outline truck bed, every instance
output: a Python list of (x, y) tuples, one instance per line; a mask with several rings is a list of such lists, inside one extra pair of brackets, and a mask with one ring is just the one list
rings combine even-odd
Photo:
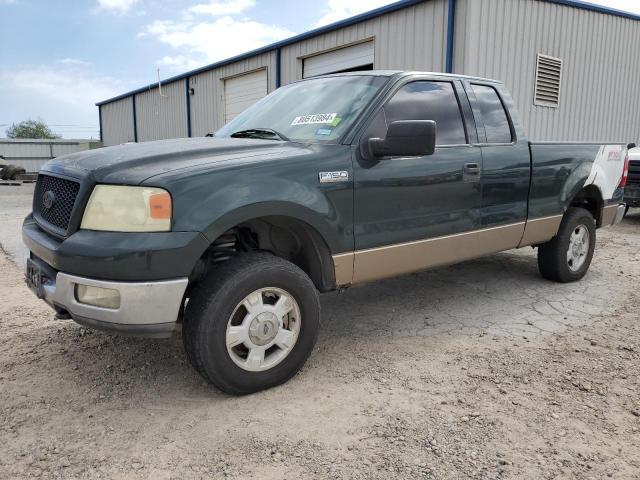
[(553, 142), (529, 142), (531, 156), (531, 177), (528, 215), (529, 219), (563, 214), (564, 209), (575, 194), (586, 186), (593, 185), (600, 190), (604, 206), (614, 202), (622, 201), (622, 189), (618, 188), (623, 173), (626, 145), (619, 143)]

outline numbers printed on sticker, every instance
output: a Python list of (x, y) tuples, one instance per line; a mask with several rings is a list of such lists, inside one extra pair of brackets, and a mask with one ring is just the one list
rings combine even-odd
[(297, 125), (322, 124), (331, 123), (336, 117), (338, 113), (324, 113), (321, 114), (306, 115), (295, 117), (291, 124), (292, 126)]

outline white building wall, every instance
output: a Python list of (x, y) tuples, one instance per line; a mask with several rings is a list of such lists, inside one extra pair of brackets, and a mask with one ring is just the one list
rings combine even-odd
[[(503, 80), (512, 93), (524, 125), (532, 140), (558, 140), (639, 142), (640, 135), (640, 21), (537, 0), (458, 0), (457, 6), (454, 72)], [(536, 58), (538, 52), (563, 59), (563, 66), (559, 108), (535, 106), (533, 102), (534, 94)]]
[(203, 136), (220, 128), (224, 125), (224, 79), (262, 68), (267, 68), (267, 82), (268, 92), (275, 90), (275, 52), (271, 51), (212, 70), (189, 77), (189, 85), (194, 91), (190, 98), (191, 106), (191, 130), (192, 136)]
[(86, 140), (67, 140), (57, 139), (53, 140), (37, 139), (0, 139), (0, 155), (4, 158), (6, 163), (23, 167), (28, 172), (37, 172), (46, 162), (55, 157), (90, 149), (92, 143), (99, 147), (98, 141), (90, 142)]
[(102, 136), (103, 144), (107, 146), (117, 145), (123, 143), (134, 141), (133, 108), (132, 97), (128, 97), (100, 106)]
[[(640, 141), (640, 21), (538, 0), (457, 0), (454, 51), (454, 73), (482, 76), (503, 80), (512, 92), (524, 125), (533, 140)], [(281, 85), (301, 79), (304, 58), (370, 40), (374, 41), (374, 69), (445, 71), (448, 0), (426, 0), (421, 3), (281, 47)], [(160, 99), (156, 88), (136, 95), (136, 109), (139, 141), (187, 136), (186, 81), (193, 92), (189, 97), (191, 136), (202, 136), (224, 125), (224, 79), (261, 68), (267, 68), (268, 91), (275, 89), (276, 54), (274, 50), (178, 80), (163, 87), (163, 93), (169, 97)], [(535, 106), (533, 102), (537, 53), (562, 58), (564, 65), (559, 109)], [(130, 97), (101, 106), (104, 145), (111, 145), (133, 140), (132, 103)]]
[(162, 95), (157, 87), (135, 95), (137, 138), (138, 142), (183, 137), (187, 137), (186, 98), (186, 90), (185, 79), (162, 85)]
[(381, 70), (406, 70), (443, 71), (445, 66), (447, 5), (447, 0), (431, 0), (352, 25), (307, 39), (282, 48), (281, 59), (281, 76), (283, 85), (302, 78), (303, 58), (319, 53), (372, 39), (374, 43), (374, 68)]

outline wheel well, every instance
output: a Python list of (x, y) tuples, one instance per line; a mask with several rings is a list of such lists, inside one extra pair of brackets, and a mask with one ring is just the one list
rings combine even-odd
[(307, 223), (294, 218), (283, 216), (265, 216), (243, 222), (228, 230), (217, 238), (198, 261), (190, 277), (190, 282), (195, 283), (211, 269), (215, 268), (215, 263), (228, 260), (245, 252), (258, 250), (263, 251), (268, 251), (295, 264), (309, 276), (319, 291), (323, 292), (333, 290), (335, 286), (335, 273), (332, 258), (327, 244), (318, 232)]
[(571, 201), (570, 206), (583, 208), (589, 211), (595, 219), (597, 227), (600, 227), (602, 223), (602, 211), (604, 204), (600, 190), (595, 185), (590, 185), (585, 187), (576, 194)]

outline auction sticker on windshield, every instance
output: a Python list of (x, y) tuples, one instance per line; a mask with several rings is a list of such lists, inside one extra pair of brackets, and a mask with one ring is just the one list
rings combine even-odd
[(337, 115), (337, 113), (324, 113), (318, 114), (306, 115), (295, 117), (291, 124), (292, 125), (326, 124), (333, 122)]

